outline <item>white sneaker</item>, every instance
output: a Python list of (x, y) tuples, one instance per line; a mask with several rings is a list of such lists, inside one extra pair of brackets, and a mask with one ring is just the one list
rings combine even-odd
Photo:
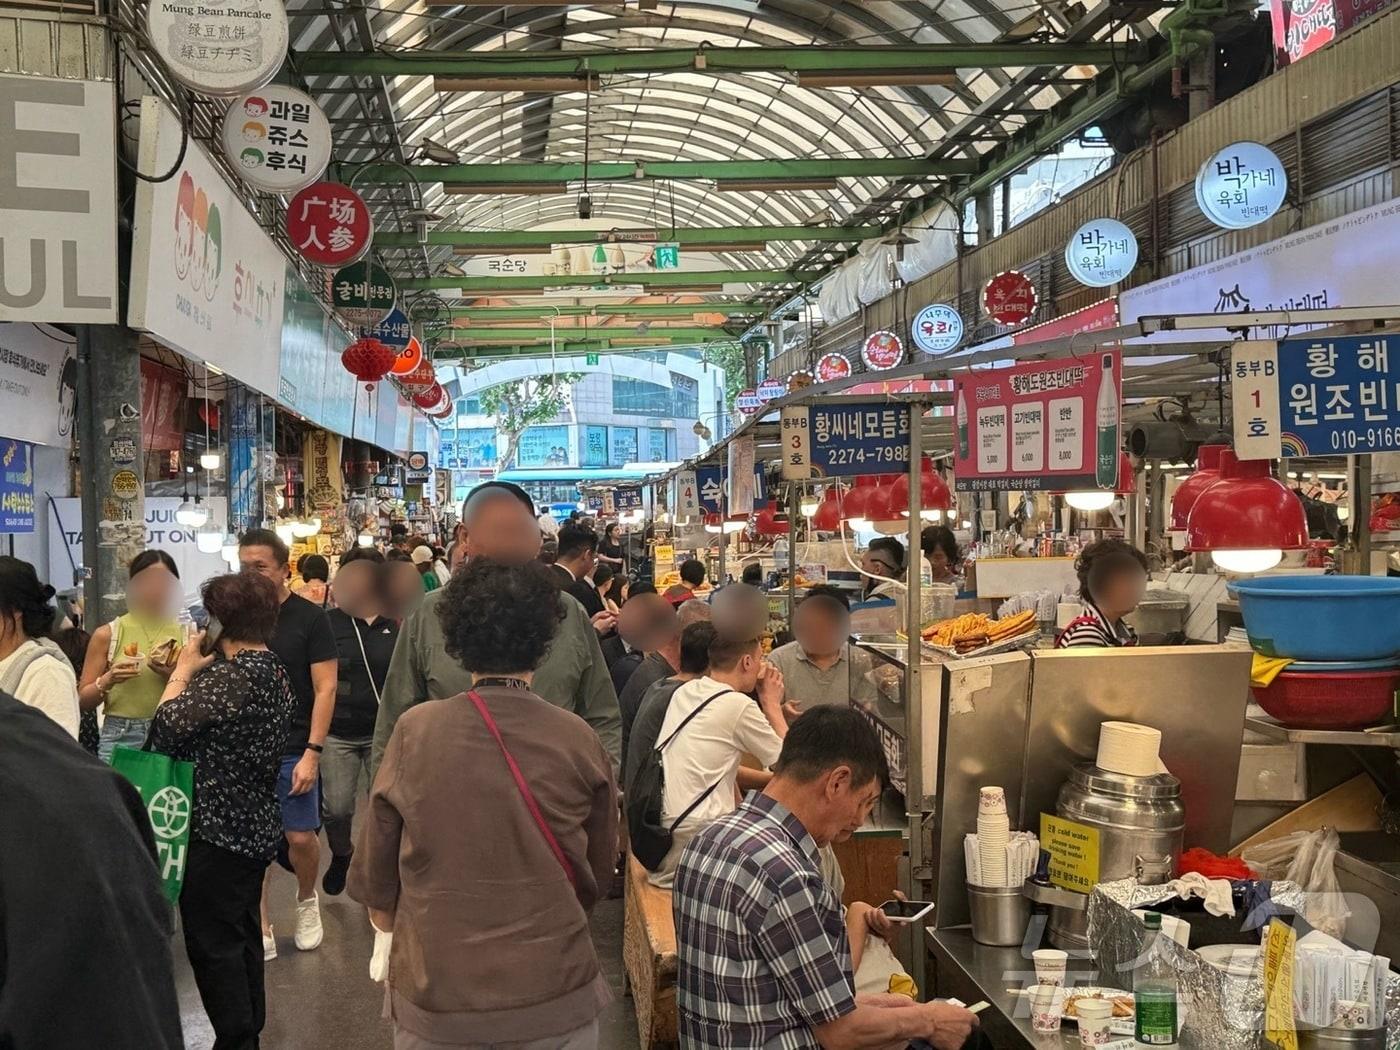
[(271, 961), (277, 958), (278, 952), (276, 941), (272, 928), (270, 926), (267, 932), (263, 936), (264, 961)]
[(318, 897), (314, 894), (309, 900), (297, 900), (297, 922), (294, 941), (298, 950), (307, 951), (316, 949), (322, 942), (324, 933), (320, 914)]

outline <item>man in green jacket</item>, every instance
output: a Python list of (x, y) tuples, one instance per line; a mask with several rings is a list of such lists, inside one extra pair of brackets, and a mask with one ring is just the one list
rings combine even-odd
[[(562, 624), (546, 656), (534, 674), (532, 691), (555, 705), (577, 714), (592, 726), (616, 764), (620, 753), (621, 725), (617, 698), (599, 645), (597, 629), (574, 597), (560, 592)], [(445, 699), (469, 690), (472, 676), (447, 654), (436, 608), (443, 592), (431, 592), (402, 625), (381, 696), (371, 754), (371, 778), (375, 774), (399, 716), (411, 706), (429, 699)], [(490, 481), (475, 488), (462, 505), (467, 558), (481, 556), (507, 563), (522, 564), (539, 556), (541, 536), (530, 497), (516, 485)]]

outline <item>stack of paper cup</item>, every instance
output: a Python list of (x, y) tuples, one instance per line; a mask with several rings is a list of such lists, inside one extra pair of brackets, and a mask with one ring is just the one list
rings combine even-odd
[(978, 848), (981, 871), (982, 885), (990, 887), (1005, 887), (1007, 879), (1007, 849), (1010, 837), (1009, 822), (1004, 791), (1001, 787), (993, 786), (980, 788), (977, 823)]
[(1160, 759), (1161, 734), (1159, 730), (1139, 724), (1116, 721), (1102, 722), (1097, 754), (1096, 764), (1100, 769), (1129, 776), (1149, 777), (1165, 771)]

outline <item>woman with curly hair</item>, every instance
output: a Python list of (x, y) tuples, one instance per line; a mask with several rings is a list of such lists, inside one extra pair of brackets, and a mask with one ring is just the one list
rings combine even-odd
[(349, 894), (367, 906), (377, 933), (371, 977), (389, 982), (388, 1009), (395, 1023), (395, 1050), (431, 1050), (507, 1043), (517, 1050), (596, 1050), (599, 1014), (610, 998), (589, 933), (588, 914), (612, 876), (617, 850), (616, 788), (610, 760), (595, 732), (582, 719), (543, 700), (530, 689), (533, 676), (562, 622), (557, 583), (548, 568), (535, 562), (511, 567), (477, 557), (454, 574), (437, 606), (448, 654), (471, 674), (472, 688), (463, 695), (416, 704), (398, 719), (380, 765), (349, 874)]
[(1148, 561), (1143, 553), (1121, 539), (1109, 538), (1097, 541), (1084, 548), (1076, 562), (1083, 608), (1080, 615), (1071, 621), (1057, 637), (1056, 648), (1087, 647), (1118, 647), (1137, 645), (1137, 636), (1123, 618), (1134, 611), (1143, 598), (1148, 578)]

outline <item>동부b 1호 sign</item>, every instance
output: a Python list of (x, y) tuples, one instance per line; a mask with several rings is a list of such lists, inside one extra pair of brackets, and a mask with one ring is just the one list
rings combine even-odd
[(883, 401), (845, 405), (791, 406), (783, 411), (780, 426), (783, 455), (783, 476), (788, 479), (894, 473), (907, 469), (910, 455), (910, 406)]
[(958, 377), (954, 384), (955, 468), (958, 489), (971, 491), (1113, 489), (1118, 481), (1119, 463), (1121, 360), (1117, 352), (1098, 352), (1080, 359), (1062, 359), (973, 372)]
[(1400, 362), (1391, 363), (1387, 336), (1355, 336), (1337, 338), (1242, 342), (1232, 345), (1230, 367), (1236, 452), (1241, 460), (1400, 451)]

